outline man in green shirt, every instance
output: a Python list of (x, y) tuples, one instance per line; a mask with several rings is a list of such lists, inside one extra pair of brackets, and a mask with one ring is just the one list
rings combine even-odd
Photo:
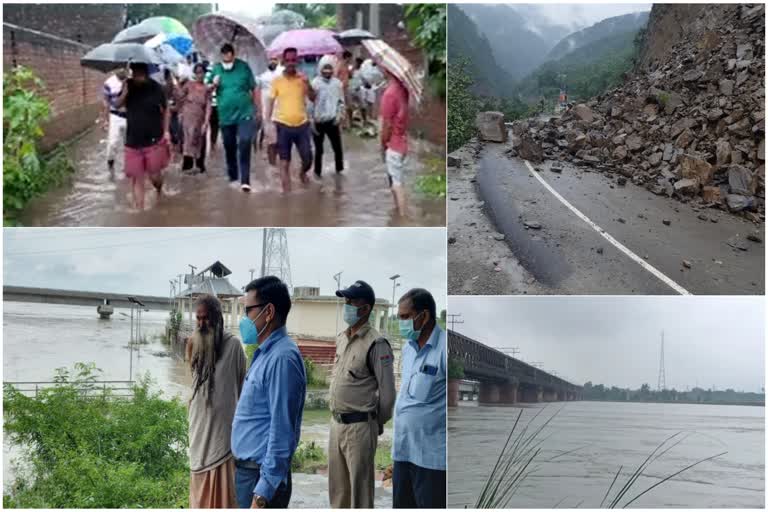
[(213, 87), (216, 92), (218, 116), (221, 129), (227, 168), (231, 185), (236, 186), (240, 177), (240, 188), (246, 192), (250, 192), (250, 172), (251, 146), (255, 131), (255, 114), (256, 108), (254, 94), (256, 83), (250, 66), (242, 60), (235, 58), (235, 48), (228, 43), (221, 47), (221, 62), (214, 66), (211, 73)]

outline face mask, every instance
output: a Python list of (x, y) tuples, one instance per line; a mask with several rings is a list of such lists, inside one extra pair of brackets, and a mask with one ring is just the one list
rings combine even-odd
[(232, 69), (234, 65), (234, 61), (232, 62), (223, 62), (222, 65), (225, 70), (230, 70)]
[(405, 320), (399, 320), (399, 328), (401, 336), (412, 341), (417, 341), (421, 333), (421, 329), (417, 330), (414, 329), (414, 319), (422, 315), (420, 314), (414, 318)]
[(343, 317), (345, 323), (351, 326), (355, 324), (360, 319), (358, 312), (359, 308), (354, 306), (350, 304), (344, 304)]
[(271, 63), (268, 65), (268, 69), (271, 71), (273, 71), (277, 68), (277, 64), (275, 63)]
[(239, 325), (239, 329), (241, 334), (242, 342), (247, 345), (257, 344), (260, 333), (255, 324), (256, 319), (258, 319), (264, 311), (264, 308), (261, 313), (259, 313), (255, 319), (251, 320), (247, 315), (242, 318)]

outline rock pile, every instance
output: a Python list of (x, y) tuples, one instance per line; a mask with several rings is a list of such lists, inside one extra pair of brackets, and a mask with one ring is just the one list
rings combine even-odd
[[(565, 160), (623, 176), (655, 193), (744, 213), (756, 221), (764, 210), (765, 110), (765, 50), (764, 46), (765, 20), (764, 5), (711, 4), (711, 9), (720, 9), (709, 18), (717, 20), (674, 43), (664, 55), (628, 77), (624, 84), (586, 103), (573, 106), (559, 117), (518, 121), (512, 125), (512, 154), (537, 162), (544, 159)], [(647, 38), (654, 38), (654, 27), (665, 26), (652, 14)], [(656, 17), (674, 15), (675, 6), (666, 6)]]

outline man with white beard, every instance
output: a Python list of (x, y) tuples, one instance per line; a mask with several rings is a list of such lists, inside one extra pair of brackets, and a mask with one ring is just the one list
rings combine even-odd
[(204, 295), (197, 300), (196, 306), (197, 328), (186, 344), (186, 357), (192, 373), (192, 397), (189, 404), (190, 480), (190, 508), (237, 508), (234, 482), (235, 467), (231, 446), (232, 423), (246, 370), (245, 354), (239, 339), (225, 330), (221, 304), (218, 299), (210, 295)]

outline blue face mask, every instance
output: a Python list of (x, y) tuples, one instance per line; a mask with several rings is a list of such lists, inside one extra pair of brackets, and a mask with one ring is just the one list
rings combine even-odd
[(359, 308), (354, 306), (350, 304), (344, 304), (343, 319), (345, 323), (351, 326), (355, 324), (359, 320), (359, 316), (358, 312)]
[(247, 345), (257, 344), (260, 333), (255, 324), (255, 320), (263, 313), (264, 309), (262, 309), (262, 312), (257, 315), (256, 319), (252, 320), (246, 315), (241, 320), (239, 324), (239, 328), (242, 340), (243, 343)]
[(417, 341), (421, 333), (421, 329), (417, 330), (414, 329), (414, 320), (420, 316), (421, 316), (421, 313), (414, 318), (403, 320), (399, 320), (399, 330), (402, 337), (408, 339), (412, 341)]

